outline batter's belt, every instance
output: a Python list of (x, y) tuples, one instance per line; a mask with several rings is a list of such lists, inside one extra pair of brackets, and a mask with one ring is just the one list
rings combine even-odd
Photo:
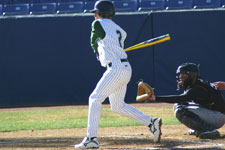
[[(128, 62), (128, 59), (120, 59), (121, 62)], [(112, 62), (108, 63), (107, 67), (111, 67), (112, 66)]]

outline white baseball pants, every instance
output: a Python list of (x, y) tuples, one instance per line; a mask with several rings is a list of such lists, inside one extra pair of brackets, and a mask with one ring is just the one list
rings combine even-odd
[(127, 85), (130, 80), (132, 72), (131, 66), (130, 66), (129, 62), (125, 62), (117, 61), (116, 62), (112, 62), (112, 66), (107, 68), (106, 72), (104, 73), (93, 92), (92, 93), (89, 98), (89, 110), (88, 117), (87, 136), (90, 137), (97, 137), (97, 133), (99, 124), (99, 118), (100, 120), (102, 102), (108, 97), (110, 102), (111, 110), (122, 115), (135, 120), (140, 123), (147, 126), (151, 123), (152, 119), (150, 116), (146, 115), (138, 110), (134, 107), (130, 105), (125, 103), (124, 100), (127, 88)]

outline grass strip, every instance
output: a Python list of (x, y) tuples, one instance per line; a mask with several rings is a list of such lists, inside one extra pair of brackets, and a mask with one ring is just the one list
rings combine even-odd
[[(83, 108), (58, 108), (50, 109), (32, 110), (5, 111), (0, 111), (0, 132), (11, 132), (25, 130), (39, 130), (54, 129), (77, 128), (86, 128), (87, 124), (88, 106)], [(99, 125), (101, 127), (108, 127), (131, 126), (137, 126), (142, 125), (135, 121), (128, 118), (122, 116), (111, 111), (109, 107), (103, 107), (102, 110), (101, 117)], [(162, 117), (164, 125), (169, 124), (179, 124), (179, 123), (173, 114), (172, 106), (164, 106), (162, 107), (137, 107), (139, 110), (152, 117)]]

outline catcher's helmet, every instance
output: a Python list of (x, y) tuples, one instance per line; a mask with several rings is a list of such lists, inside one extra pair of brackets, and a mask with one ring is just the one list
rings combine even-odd
[(200, 77), (200, 72), (199, 65), (197, 65), (193, 63), (183, 63), (183, 64), (179, 66), (176, 72), (177, 73), (181, 73), (189, 75), (187, 76), (189, 77), (182, 82), (178, 81), (178, 89), (186, 89), (187, 87), (192, 85), (195, 84), (196, 80)]
[(199, 65), (197, 65), (193, 63), (184, 63), (178, 67), (177, 72), (178, 73), (187, 73), (185, 74), (193, 73), (197, 73), (195, 74), (200, 75)]
[(113, 3), (111, 2), (113, 1), (107, 0), (100, 0), (96, 1), (96, 2), (94, 6), (94, 9), (89, 11), (92, 13), (94, 13), (98, 10), (99, 11), (99, 15), (102, 17), (107, 16), (114, 16), (115, 14), (115, 8)]

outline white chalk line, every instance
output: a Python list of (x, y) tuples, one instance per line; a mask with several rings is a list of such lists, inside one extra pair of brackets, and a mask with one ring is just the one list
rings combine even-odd
[[(199, 148), (214, 147), (220, 147), (225, 146), (225, 143), (215, 143), (204, 141), (187, 140), (185, 140), (179, 141), (181, 140), (177, 141), (179, 142), (183, 142), (185, 145), (185, 143), (188, 144), (196, 144), (198, 145), (193, 145), (179, 146), (172, 147), (175, 148), (181, 149), (184, 148)], [(106, 136), (101, 136), (102, 138), (106, 137), (108, 138), (112, 137), (123, 138), (131, 138), (144, 139), (147, 137), (136, 136), (120, 135), (110, 135)], [(165, 149), (165, 146), (164, 148), (154, 147), (146, 147), (148, 148), (144, 148), (147, 149), (151, 150), (158, 149)], [(140, 149), (136, 149), (134, 150), (138, 150)], [(130, 149), (125, 149), (128, 150)], [(124, 148), (123, 150), (125, 150)]]
[(187, 143), (200, 144), (198, 145), (190, 146), (192, 145), (184, 146), (178, 146), (175, 148), (198, 148), (213, 147), (221, 147), (225, 145), (225, 143), (215, 143), (203, 141), (196, 141), (188, 140), (184, 140), (181, 142)]

